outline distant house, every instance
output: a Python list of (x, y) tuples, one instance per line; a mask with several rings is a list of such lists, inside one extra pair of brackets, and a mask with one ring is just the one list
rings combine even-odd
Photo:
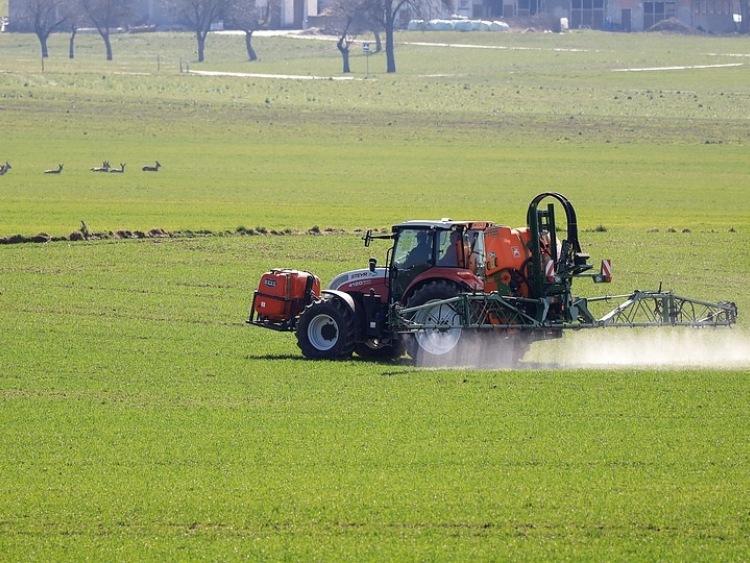
[[(537, 16), (545, 16), (560, 25), (560, 20), (565, 19), (569, 28), (620, 31), (645, 31), (662, 21), (674, 18), (686, 26), (714, 33), (729, 33), (737, 31), (736, 19), (741, 12), (740, 0), (455, 0), (454, 13), (459, 16), (476, 20), (521, 19)], [(419, 15), (418, 19), (431, 19), (424, 15)]]
[[(317, 15), (318, 11), (318, 0), (279, 0), (277, 9), (273, 13), (270, 27), (281, 29), (303, 29), (306, 25), (308, 16)], [(126, 23), (131, 26), (155, 25), (159, 28), (164, 28), (168, 29), (177, 27), (180, 23), (166, 7), (164, 0), (133, 0), (133, 14), (132, 21)], [(30, 25), (24, 21), (28, 0), (9, 0), (9, 20), (13, 31), (31, 31)], [(258, 6), (266, 5), (267, 0), (257, 0)], [(216, 22), (218, 28), (221, 28), (220, 22)]]
[[(737, 30), (737, 16), (741, 13), (740, 0), (455, 0), (454, 11), (458, 15), (476, 19), (522, 18), (545, 15), (557, 22), (565, 18), (570, 29), (588, 28), (602, 30), (625, 31), (645, 31), (660, 21), (676, 18), (687, 26), (713, 33), (730, 33)], [(270, 27), (280, 29), (303, 29), (307, 27), (309, 17), (316, 16), (331, 0), (316, 0), (279, 0), (279, 7), (273, 13)], [(173, 28), (179, 24), (165, 7), (165, 0), (134, 0), (134, 16), (130, 26), (155, 25), (162, 28)], [(9, 20), (13, 30), (28, 31), (20, 23), (28, 0), (9, 0)], [(445, 16), (439, 2), (435, 1), (434, 14), (419, 14), (422, 19)], [(412, 16), (406, 8), (400, 15), (399, 22), (404, 29)], [(264, 5), (269, 0), (257, 0), (259, 5)]]
[(736, 16), (741, 13), (739, 0), (536, 0), (459, 0), (459, 14), (463, 5), (467, 12), (469, 3), (471, 13), (463, 14), (473, 18), (493, 19), (498, 18), (520, 18), (533, 16), (539, 14), (546, 14), (557, 19), (566, 18), (570, 29), (588, 28), (603, 30), (638, 31), (647, 30), (660, 21), (675, 18), (687, 26), (713, 33), (730, 33), (736, 31)]

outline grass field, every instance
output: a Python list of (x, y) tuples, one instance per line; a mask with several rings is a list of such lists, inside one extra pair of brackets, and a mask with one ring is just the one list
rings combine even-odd
[[(7, 560), (506, 560), (745, 560), (750, 556), (748, 334), (743, 314), (750, 306), (745, 279), (750, 268), (747, 157), (750, 84), (743, 39), (587, 33), (564, 34), (399, 34), (397, 75), (384, 75), (382, 57), (353, 59), (353, 81), (201, 76), (179, 72), (179, 61), (192, 58), (190, 37), (163, 34), (115, 37), (115, 61), (107, 64), (96, 36), (81, 36), (76, 60), (67, 60), (67, 36), (53, 37), (43, 73), (34, 37), (0, 34), (0, 161), (14, 166), (0, 181), (0, 237), (38, 234), (65, 237), (85, 221), (91, 231), (166, 229), (182, 237), (0, 245), (0, 422), (0, 551)], [(732, 367), (674, 363), (574, 368), (545, 345), (600, 347), (585, 335), (535, 345), (519, 370), (416, 369), (405, 360), (389, 363), (304, 361), (291, 336), (246, 327), (251, 292), (263, 271), (280, 265), (311, 269), (326, 283), (337, 273), (385, 256), (385, 245), (363, 249), (357, 230), (418, 217), (481, 217), (521, 226), (529, 199), (542, 190), (560, 190), (576, 204), (585, 251), (613, 259), (616, 278), (608, 292), (655, 288), (660, 282), (690, 296), (737, 301), (741, 316), (737, 330), (691, 336), (685, 348), (725, 340), (742, 352)], [(259, 65), (244, 62), (240, 37), (210, 36), (206, 63), (190, 70), (339, 77), (340, 60), (331, 42), (258, 36)], [(238, 227), (303, 233), (314, 226), (338, 234), (238, 236)], [(128, 163), (125, 175), (99, 175), (88, 170), (104, 161)], [(739, 66), (632, 72), (614, 70), (735, 64)], [(412, 45), (424, 41), (484, 45), (483, 49)], [(165, 166), (156, 175), (139, 170), (156, 159)], [(580, 283), (579, 293), (595, 295), (601, 288)], [(64, 162), (60, 176), (41, 172)]]

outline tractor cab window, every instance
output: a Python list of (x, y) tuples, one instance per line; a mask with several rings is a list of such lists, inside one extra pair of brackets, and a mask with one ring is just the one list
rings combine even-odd
[(485, 257), (484, 232), (480, 230), (465, 230), (461, 228), (442, 231), (438, 232), (438, 258), (437, 265), (443, 267), (454, 267), (468, 269), (482, 278), (485, 268)]
[(468, 230), (467, 234), (469, 249), (467, 268), (483, 279), (485, 273), (486, 263), (485, 246), (484, 231), (480, 230)]
[(413, 268), (417, 266), (424, 266), (432, 264), (433, 254), (433, 234), (431, 230), (427, 229), (404, 229), (399, 232), (394, 251), (393, 266), (401, 270)]
[(452, 229), (438, 232), (438, 258), (437, 265), (441, 267), (457, 267), (466, 268), (467, 256), (469, 248), (468, 239), (463, 229)]

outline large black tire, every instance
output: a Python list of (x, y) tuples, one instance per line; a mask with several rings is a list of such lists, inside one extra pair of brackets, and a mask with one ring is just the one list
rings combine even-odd
[[(460, 326), (462, 322), (461, 316), (457, 309), (450, 305), (440, 305), (433, 308), (427, 308), (416, 313), (414, 320), (418, 322), (436, 322), (444, 325), (445, 329), (436, 329), (424, 330), (405, 336), (407, 351), (417, 365), (447, 365), (460, 361), (460, 346), (464, 331)], [(406, 306), (411, 307), (420, 306), (454, 297), (461, 292), (459, 287), (447, 281), (434, 281), (426, 284), (415, 292), (408, 300)]]
[(401, 357), (404, 353), (405, 349), (404, 345), (400, 341), (387, 345), (379, 345), (374, 341), (369, 340), (365, 342), (355, 344), (355, 352), (363, 358), (377, 360), (389, 360)]
[(312, 359), (344, 360), (350, 358), (354, 349), (355, 331), (354, 315), (348, 305), (339, 298), (327, 295), (324, 299), (314, 301), (306, 307), (298, 320), (296, 330), (297, 344), (305, 357)]

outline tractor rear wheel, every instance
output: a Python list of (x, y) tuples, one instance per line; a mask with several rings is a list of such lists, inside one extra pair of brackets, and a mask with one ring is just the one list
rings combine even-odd
[(297, 343), (304, 356), (311, 359), (319, 359), (340, 360), (350, 358), (354, 349), (355, 331), (354, 315), (349, 306), (340, 299), (335, 297), (328, 296), (323, 299), (314, 301), (305, 308), (298, 321), (296, 329)]
[[(406, 340), (408, 353), (418, 365), (429, 365), (444, 364), (454, 362), (458, 359), (456, 355), (463, 335), (462, 316), (455, 304), (437, 304), (432, 307), (426, 307), (415, 314), (413, 320), (418, 323), (435, 324), (437, 328), (424, 329), (412, 334), (407, 335)], [(454, 297), (460, 293), (460, 288), (450, 282), (442, 281), (435, 281), (426, 284), (415, 292), (409, 299), (406, 306), (413, 307), (435, 303)]]

